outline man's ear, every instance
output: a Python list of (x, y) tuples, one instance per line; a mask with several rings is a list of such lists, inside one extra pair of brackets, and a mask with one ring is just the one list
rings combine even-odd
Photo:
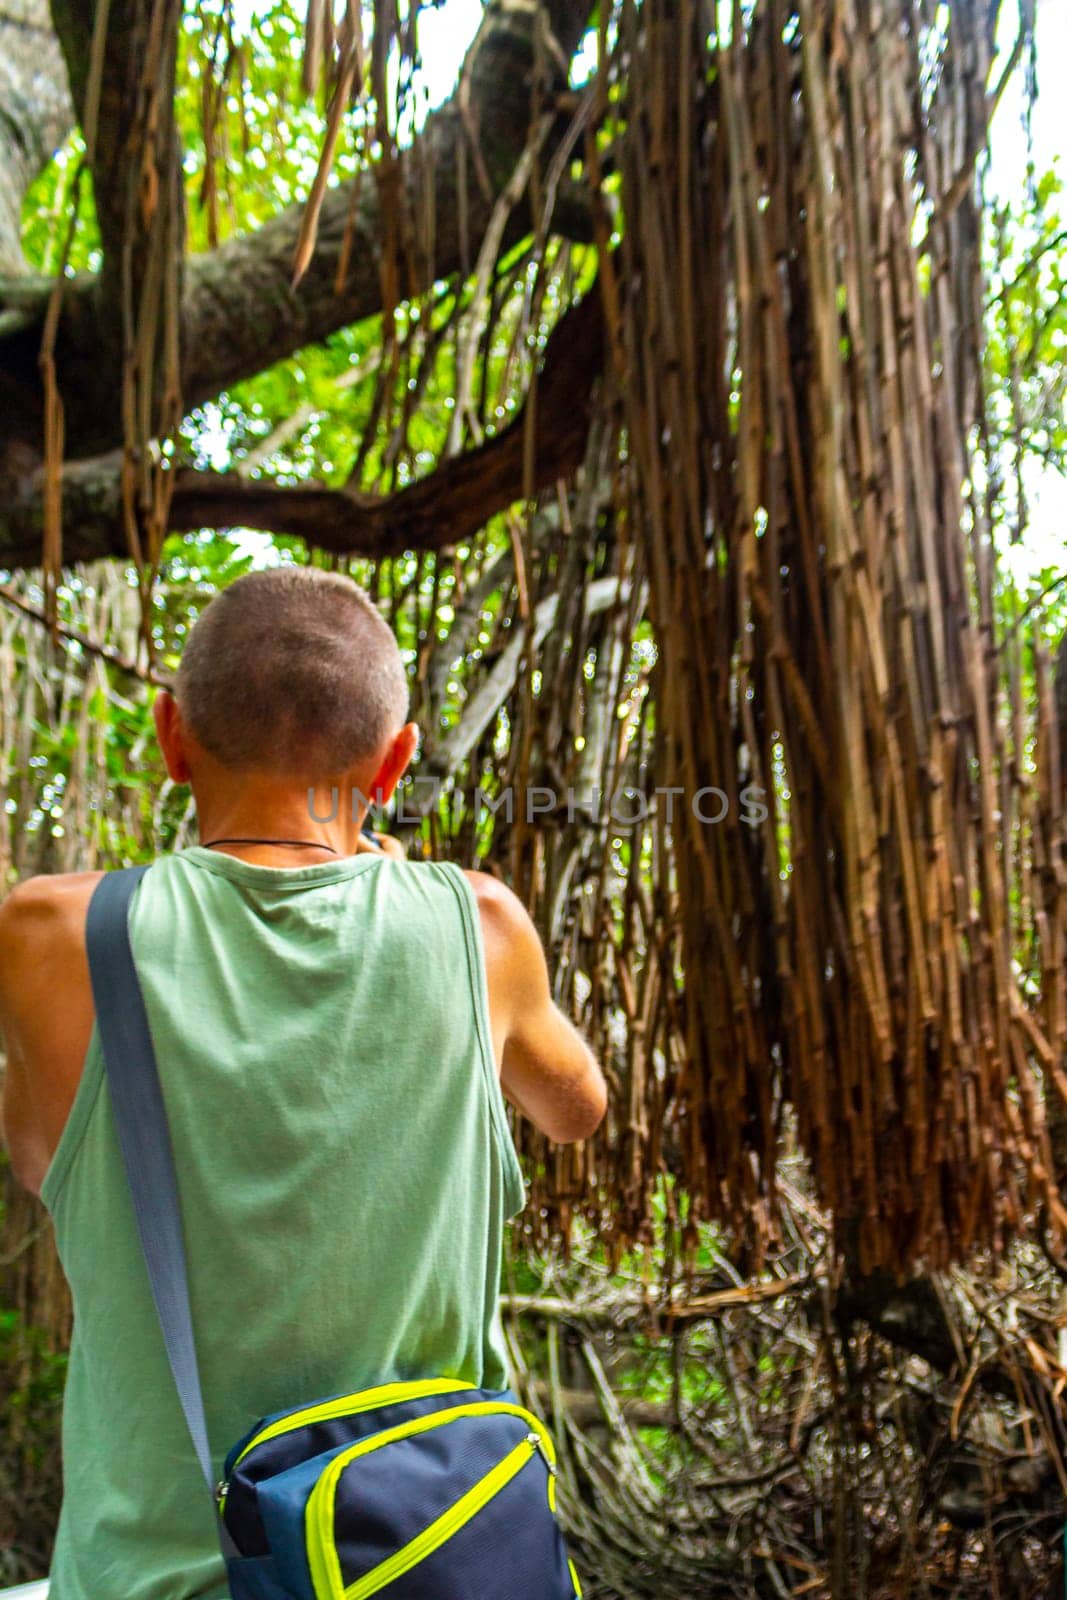
[(399, 782), (414, 756), (418, 741), (419, 731), (417, 723), (409, 722), (396, 735), (380, 765), (368, 791), (368, 798), (379, 805), (384, 805), (390, 800)]
[(152, 709), (157, 738), (170, 779), (175, 783), (184, 784), (189, 782), (190, 772), (185, 749), (185, 731), (177, 701), (169, 691), (162, 689), (157, 692)]

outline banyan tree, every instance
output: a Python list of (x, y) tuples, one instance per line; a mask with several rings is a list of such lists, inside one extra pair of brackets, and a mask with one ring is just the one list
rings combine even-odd
[[(1033, 71), (1033, 6), (1022, 0), (1013, 37), (999, 0), (600, 0), (495, 0), (483, 13), (451, 96), (425, 115), (417, 97), (420, 9), (310, 1), (295, 27), (292, 7), (109, 0), (6, 0), (0, 19), (0, 788), (10, 825), (0, 842), (6, 878), (129, 858), (193, 838), (183, 796), (129, 786), (147, 747), (131, 707), (167, 676), (230, 529), (260, 530), (289, 558), (341, 563), (370, 585), (408, 650), (422, 743), (414, 791), (394, 830), (423, 849), (502, 872), (535, 909), (563, 999), (601, 1054), (613, 1103), (595, 1139), (562, 1151), (515, 1122), (531, 1188), (521, 1247), (547, 1251), (595, 1236), (613, 1269), (669, 1233), (666, 1290), (651, 1325), (660, 1333), (796, 1291), (837, 1353), (811, 1384), (791, 1366), (780, 1398), (794, 1455), (836, 1417), (823, 1480), (840, 1497), (865, 1426), (853, 1322), (956, 1385), (955, 1442), (980, 1397), (1023, 1408), (1039, 1465), (1031, 1507), (1067, 1485), (1054, 1309), (1011, 1350), (988, 1352), (945, 1309), (946, 1284), (1034, 1259), (1061, 1285), (1067, 1220), (1067, 918), (1061, 689), (1044, 609), (1006, 608), (1003, 545), (1026, 532), (1021, 476), (1038, 291), (1012, 322), (1010, 298), (1041, 282), (1063, 233), (994, 284), (1008, 316), (1003, 394), (990, 393), (995, 227), (982, 185), (991, 118), (1009, 83)], [(750, 1417), (748, 1467), (718, 1487), (740, 1496), (648, 1557), (619, 1530), (649, 1512), (647, 1478), (616, 1506), (576, 1444), (573, 1521), (608, 1594), (989, 1593), (988, 1575), (958, 1554), (956, 1591), (862, 1561), (864, 1512), (834, 1499), (833, 1535), (767, 1533), (752, 1485), (781, 1481)], [(9, 1191), (6, 1303), (60, 1348), (66, 1301), (36, 1210)], [(639, 1303), (564, 1313), (512, 1286), (515, 1309), (547, 1317), (551, 1391), (561, 1394), (559, 1332), (639, 1319)], [(935, 1425), (914, 1396), (908, 1448), (933, 1471)], [(745, 1572), (715, 1554), (732, 1519), (752, 1531)], [(712, 1229), (735, 1280), (709, 1279), (700, 1244)], [(1063, 410), (1055, 378), (1041, 390), (1045, 419)]]

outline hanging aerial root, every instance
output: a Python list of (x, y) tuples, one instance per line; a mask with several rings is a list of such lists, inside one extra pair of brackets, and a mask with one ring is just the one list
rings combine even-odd
[[(821, 1198), (836, 1217), (838, 1243), (861, 1270), (947, 1261), (985, 1243), (1000, 1251), (1039, 1202), (1060, 1230), (1064, 1222), (1042, 1102), (1063, 1092), (1063, 901), (1040, 909), (1046, 1007), (1021, 985), (1011, 908), (1026, 887), (1022, 760), (1004, 734), (1000, 656), (976, 602), (967, 535), (989, 557), (984, 504), (968, 488), (977, 411), (982, 307), (977, 202), (955, 165), (985, 145), (990, 34), (972, 7), (933, 27), (908, 0), (881, 7), (803, 0), (796, 21), (774, 0), (734, 14), (734, 35), (709, 39), (701, 6), (623, 6), (619, 41), (628, 63), (622, 167), (624, 298), (614, 336), (623, 354), (629, 517), (640, 534), (660, 652), (657, 682), (663, 781), (692, 795), (713, 785), (731, 801), (715, 825), (678, 803), (673, 831), (684, 976), (685, 1071), (674, 1087), (682, 1177), (699, 1214), (721, 1218), (749, 1238), (771, 1228), (784, 1103), (791, 1103)], [(1046, 784), (1036, 809), (1045, 896), (1064, 872), (1060, 797)], [(914, 248), (918, 200), (932, 206), (925, 260)], [(739, 804), (747, 791), (762, 797), (763, 817)], [(1047, 745), (1052, 723), (1046, 694), (1039, 738)]]

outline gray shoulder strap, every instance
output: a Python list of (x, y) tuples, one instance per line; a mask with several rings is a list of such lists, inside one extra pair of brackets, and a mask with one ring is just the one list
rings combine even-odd
[[(86, 942), (96, 1019), (117, 1131), (150, 1284), (175, 1385), (205, 1481), (213, 1494), (214, 1482), (191, 1315), (178, 1188), (168, 1124), (149, 1025), (130, 943), (128, 921), (129, 906), (146, 866), (106, 872), (91, 897), (86, 921)], [(238, 1553), (223, 1522), (218, 1522), (220, 1541), (226, 1558)]]

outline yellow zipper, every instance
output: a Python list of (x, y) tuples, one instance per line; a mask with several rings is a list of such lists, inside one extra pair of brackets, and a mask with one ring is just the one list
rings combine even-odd
[(334, 1521), (337, 1484), (341, 1474), (352, 1461), (399, 1439), (411, 1436), (466, 1416), (497, 1414), (516, 1415), (526, 1420), (537, 1437), (551, 1475), (555, 1472), (555, 1449), (547, 1428), (535, 1415), (519, 1405), (505, 1402), (483, 1401), (445, 1408), (395, 1426), (365, 1439), (333, 1458), (315, 1483), (305, 1507), (306, 1541), (310, 1572), (316, 1600), (345, 1600), (346, 1591), (334, 1537)]
[(422, 1532), (388, 1559), (374, 1568), (344, 1591), (345, 1600), (365, 1600), (393, 1582), (430, 1555), (469, 1522), (521, 1469), (538, 1450), (538, 1435), (532, 1432), (502, 1459), (492, 1470)]
[(405, 1400), (458, 1391), (469, 1391), (477, 1386), (465, 1380), (446, 1378), (388, 1383), (306, 1407), (277, 1419), (258, 1432), (243, 1449), (235, 1461), (227, 1479), (219, 1485), (216, 1496), (221, 1514), (224, 1510), (229, 1481), (239, 1464), (259, 1445), (301, 1427), (343, 1416), (356, 1414)]

